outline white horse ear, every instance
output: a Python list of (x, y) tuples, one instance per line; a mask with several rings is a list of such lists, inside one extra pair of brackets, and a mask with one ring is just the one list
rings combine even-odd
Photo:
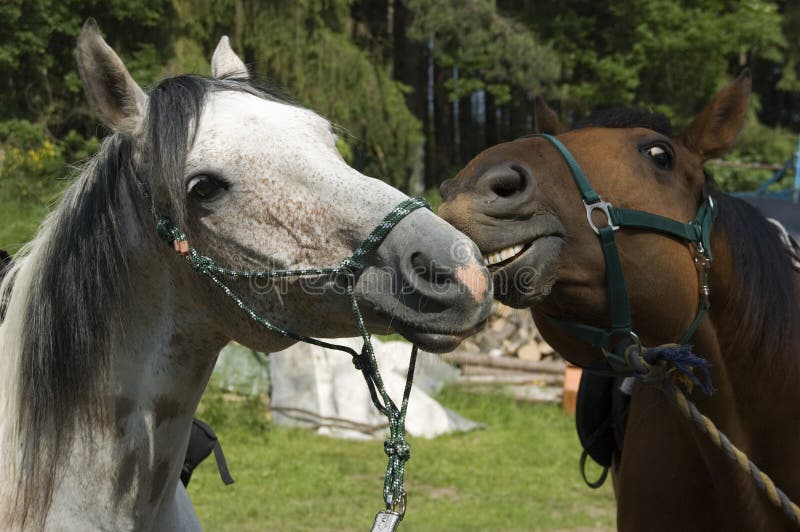
[(76, 52), (78, 67), (90, 107), (105, 125), (114, 131), (130, 135), (134, 135), (145, 118), (148, 98), (142, 89), (133, 79), (119, 57), (101, 36), (96, 21), (90, 17), (84, 24), (78, 39)]
[(231, 48), (228, 36), (223, 36), (220, 40), (213, 54), (211, 62), (211, 73), (213, 78), (226, 78), (249, 79), (249, 74), (246, 66)]

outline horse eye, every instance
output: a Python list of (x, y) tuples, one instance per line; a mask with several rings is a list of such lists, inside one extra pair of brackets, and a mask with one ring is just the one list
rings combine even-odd
[(192, 177), (188, 182), (187, 189), (189, 195), (201, 201), (209, 201), (215, 199), (220, 193), (228, 188), (226, 183), (212, 176), (203, 174), (199, 174)]
[(654, 144), (643, 148), (642, 153), (649, 157), (658, 168), (664, 170), (669, 170), (672, 168), (673, 158), (672, 151), (666, 145), (658, 143), (660, 144)]

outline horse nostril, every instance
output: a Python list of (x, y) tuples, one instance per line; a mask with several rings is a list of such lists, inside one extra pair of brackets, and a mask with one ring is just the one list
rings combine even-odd
[(489, 176), (489, 188), (493, 193), (502, 198), (508, 198), (523, 191), (526, 187), (527, 178), (518, 168), (510, 167), (501, 172)]
[(422, 252), (417, 251), (411, 254), (410, 259), (412, 270), (415, 276), (420, 279), (431, 285), (440, 286), (445, 286), (452, 281), (452, 274), (451, 269), (437, 264), (435, 260), (427, 256)]

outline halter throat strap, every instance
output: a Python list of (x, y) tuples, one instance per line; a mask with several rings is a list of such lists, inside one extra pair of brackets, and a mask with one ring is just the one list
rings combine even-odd
[[(566, 147), (555, 136), (542, 134), (532, 136), (545, 139), (554, 147), (564, 160), (581, 195), (586, 212), (587, 223), (598, 236), (606, 265), (606, 278), (611, 317), (611, 326), (605, 329), (569, 320), (547, 316), (552, 321), (578, 339), (602, 349), (608, 363), (598, 372), (607, 372), (609, 368), (614, 374), (630, 374), (635, 371), (624, 354), (627, 347), (633, 343), (639, 343), (639, 338), (632, 329), (630, 307), (626, 284), (614, 233), (621, 228), (632, 228), (648, 230), (674, 237), (693, 244), (700, 280), (700, 302), (694, 319), (680, 341), (681, 344), (688, 342), (697, 329), (709, 306), (708, 270), (711, 260), (711, 229), (717, 210), (712, 197), (705, 193), (695, 218), (686, 224), (655, 214), (642, 211), (615, 207), (602, 199), (592, 186), (578, 163)], [(600, 211), (605, 215), (606, 225), (598, 227), (593, 218), (595, 211)]]

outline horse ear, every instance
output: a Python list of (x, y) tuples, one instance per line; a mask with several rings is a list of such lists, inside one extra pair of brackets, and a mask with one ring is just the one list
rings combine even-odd
[(721, 90), (715, 97), (692, 122), (682, 134), (683, 143), (691, 150), (698, 154), (705, 160), (722, 155), (732, 147), (738, 134), (742, 129), (748, 110), (751, 91), (751, 75), (750, 70), (746, 68), (736, 79)]
[(556, 113), (547, 105), (542, 97), (538, 95), (534, 98), (534, 127), (535, 133), (540, 133), (553, 135), (557, 135), (566, 132), (567, 128), (559, 119)]
[(249, 79), (249, 74), (246, 66), (231, 48), (228, 36), (223, 36), (220, 40), (213, 54), (211, 62), (211, 73), (213, 78), (226, 78)]
[(76, 53), (79, 73), (82, 79), (90, 107), (99, 117), (102, 122), (113, 131), (133, 135), (141, 124), (146, 113), (147, 103), (147, 96), (131, 76), (119, 57), (101, 36), (96, 22), (92, 17), (85, 22), (78, 38)]

